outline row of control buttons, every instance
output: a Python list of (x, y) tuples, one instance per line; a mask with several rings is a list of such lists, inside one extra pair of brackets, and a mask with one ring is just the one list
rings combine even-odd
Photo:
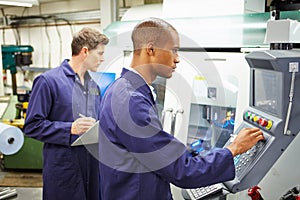
[(245, 112), (245, 119), (247, 119), (258, 124), (262, 127), (265, 127), (265, 129), (270, 130), (272, 128), (273, 122), (272, 120), (269, 120), (265, 118), (259, 116), (254, 113), (253, 113), (249, 111)]

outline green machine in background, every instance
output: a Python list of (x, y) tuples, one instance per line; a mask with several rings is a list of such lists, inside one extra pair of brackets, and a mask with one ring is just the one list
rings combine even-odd
[(17, 93), (16, 75), (17, 71), (17, 67), (28, 66), (33, 63), (32, 62), (32, 57), (33, 47), (28, 45), (3, 45), (1, 46), (2, 54), (3, 70), (8, 70), (9, 68), (12, 78), (12, 84), (13, 94), (16, 95)]
[[(33, 47), (29, 46), (21, 45), (23, 46), (15, 45), (1, 45), (2, 54), (3, 70), (7, 70), (9, 69), (12, 76), (12, 84), (13, 94), (7, 102), (7, 107), (5, 111), (0, 120), (4, 123), (14, 126), (18, 127), (22, 130), (23, 126), (29, 99), (29, 91), (25, 94), (17, 94), (17, 88), (16, 79), (17, 67), (29, 66), (32, 62), (31, 58), (32, 58)], [(38, 170), (42, 169), (42, 165), (43, 161), (42, 156), (43, 143), (37, 140), (31, 138), (24, 135), (24, 143), (21, 149), (16, 153), (12, 155), (7, 155), (1, 154), (1, 161), (0, 166), (4, 169), (27, 169)]]
[(42, 154), (43, 143), (34, 139), (24, 136), (24, 142), (23, 146), (16, 154), (10, 155), (2, 155), (1, 163), (1, 167), (4, 169), (16, 169), (37, 170), (41, 170), (43, 165)]
[[(24, 142), (22, 148), (16, 153), (11, 155), (7, 155), (1, 154), (1, 159), (0, 166), (4, 169), (16, 169), (41, 170), (43, 161), (42, 156), (43, 143), (37, 140), (31, 138), (24, 135)], [(18, 119), (15, 118), (19, 112), (15, 105), (20, 104), (18, 100), (17, 96), (10, 96), (10, 97), (7, 103), (7, 107), (3, 115), (2, 114), (1, 122), (9, 125), (18, 127), (22, 130), (24, 123), (24, 118)], [(1, 103), (1, 97), (0, 100)]]

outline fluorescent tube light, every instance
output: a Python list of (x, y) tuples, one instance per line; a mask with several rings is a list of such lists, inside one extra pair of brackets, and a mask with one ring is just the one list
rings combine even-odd
[(0, 5), (18, 6), (25, 7), (32, 7), (34, 5), (39, 5), (39, 4), (38, 0), (0, 0)]

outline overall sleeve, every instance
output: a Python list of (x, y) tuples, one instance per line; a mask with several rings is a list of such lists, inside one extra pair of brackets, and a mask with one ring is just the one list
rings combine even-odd
[(69, 146), (72, 140), (76, 139), (71, 137), (70, 131), (72, 122), (70, 122), (59, 120), (49, 120), (49, 116), (52, 109), (54, 103), (53, 90), (43, 76), (39, 76), (34, 80), (32, 92), (30, 97), (24, 129), (24, 133), (28, 136), (36, 139), (41, 141), (45, 143), (50, 143)]
[[(153, 106), (144, 96), (133, 96), (129, 105), (129, 112), (131, 113), (131, 117), (135, 124), (142, 128), (140, 129), (136, 127), (134, 128), (126, 127), (127, 133), (122, 133), (118, 134), (118, 138), (122, 141), (121, 143), (126, 146), (127, 150), (144, 166), (147, 171), (155, 173), (160, 177), (182, 188), (187, 188), (198, 187), (228, 180), (233, 179), (235, 175), (235, 171), (232, 154), (228, 149), (217, 149), (204, 157), (191, 157), (188, 152), (184, 144), (183, 144), (171, 135), (162, 130), (160, 121), (154, 111), (151, 111)], [(121, 111), (119, 115), (122, 121), (122, 113)]]

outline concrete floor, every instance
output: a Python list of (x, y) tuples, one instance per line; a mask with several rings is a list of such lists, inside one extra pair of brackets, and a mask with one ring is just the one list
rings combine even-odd
[[(37, 188), (25, 187), (27, 188), (21, 187), (10, 187), (11, 190), (16, 189), (17, 195), (16, 197), (10, 198), (8, 199), (19, 200), (42, 200), (42, 188)], [(0, 178), (3, 178), (6, 174), (8, 172), (0, 170)], [(3, 189), (4, 189), (3, 187), (1, 188), (0, 186), (0, 192), (2, 188)]]
[(18, 195), (10, 198), (8, 199), (17, 200), (42, 200), (42, 188), (26, 188), (14, 187), (10, 187), (10, 189), (16, 189), (17, 194)]

